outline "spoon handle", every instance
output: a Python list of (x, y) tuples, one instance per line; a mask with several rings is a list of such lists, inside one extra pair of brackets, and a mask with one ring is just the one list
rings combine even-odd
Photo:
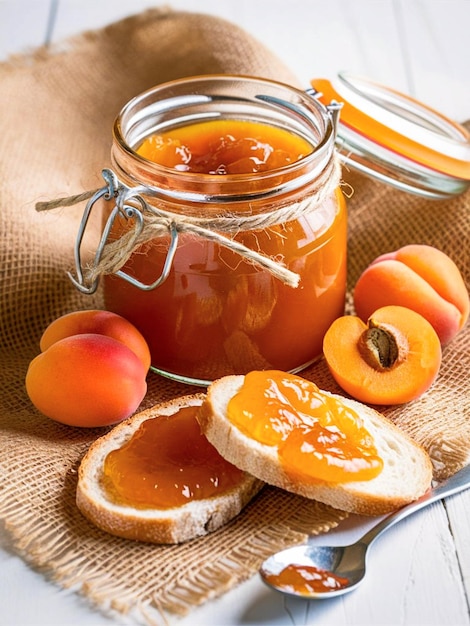
[(470, 464), (459, 471), (435, 487), (424, 494), (421, 498), (398, 510), (385, 518), (365, 534), (360, 541), (368, 546), (382, 533), (393, 525), (421, 509), (445, 497), (453, 495), (470, 487)]

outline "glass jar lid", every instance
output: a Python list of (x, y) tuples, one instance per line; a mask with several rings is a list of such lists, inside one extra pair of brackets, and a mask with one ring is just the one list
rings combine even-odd
[(335, 103), (342, 103), (341, 113), (337, 130), (336, 146), (343, 164), (403, 190), (431, 198), (448, 198), (464, 192), (470, 185), (470, 133), (462, 126), (415, 99), (364, 78), (347, 73), (340, 73), (335, 81), (320, 78), (312, 80), (310, 94), (325, 106)]

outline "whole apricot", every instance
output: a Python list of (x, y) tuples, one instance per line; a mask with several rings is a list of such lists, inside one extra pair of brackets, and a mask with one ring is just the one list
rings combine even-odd
[(452, 259), (437, 248), (428, 245), (412, 244), (403, 247), (396, 251), (382, 255), (373, 261), (360, 276), (354, 288), (354, 304), (357, 315), (365, 322), (376, 309), (389, 305), (397, 305), (406, 307), (419, 313), (429, 321), (437, 333), (442, 344), (448, 343), (462, 328), (468, 319), (470, 307), (470, 298), (460, 271)]
[(26, 390), (33, 404), (46, 416), (56, 421), (73, 426), (90, 427), (104, 426), (116, 423), (130, 416), (137, 409), (145, 394), (147, 389), (145, 368), (138, 356), (128, 347), (118, 340), (100, 334), (80, 334), (59, 339), (31, 361), (26, 376)]
[(394, 305), (381, 308), (374, 312), (366, 324), (359, 317), (350, 315), (339, 318), (332, 323), (324, 338), (323, 348), (326, 361), (333, 377), (343, 390), (361, 402), (386, 405), (405, 403), (417, 398), (430, 388), (438, 374), (441, 362), (441, 344), (438, 336), (431, 324), (423, 316), (410, 309)]
[(108, 336), (117, 340), (128, 346), (141, 360), (147, 372), (151, 361), (150, 351), (146, 341), (138, 329), (130, 322), (121, 316), (106, 310), (82, 310), (63, 315), (52, 322), (45, 330), (40, 340), (40, 349), (44, 352), (54, 343), (68, 336), (91, 333)]

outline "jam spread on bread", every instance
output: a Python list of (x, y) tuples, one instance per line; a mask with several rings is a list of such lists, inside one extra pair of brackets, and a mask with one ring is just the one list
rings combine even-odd
[(182, 407), (175, 413), (168, 416), (162, 415), (144, 421), (129, 440), (120, 447), (108, 453), (104, 463), (104, 474), (103, 485), (109, 495), (115, 502), (142, 509), (149, 508), (166, 509), (183, 505), (194, 500), (199, 500), (217, 496), (239, 485), (243, 479), (243, 472), (225, 460), (208, 441), (201, 432), (196, 417), (197, 407)]
[(277, 574), (264, 574), (265, 580), (279, 589), (298, 594), (310, 595), (313, 593), (324, 593), (330, 591), (334, 591), (348, 586), (349, 582), (348, 578), (341, 577), (329, 571), (320, 569), (314, 566), (294, 564), (290, 564), (284, 568)]
[(245, 435), (265, 445), (277, 447), (280, 461), (286, 473), (293, 479), (300, 478), (304, 481), (344, 482), (369, 480), (377, 476), (382, 470), (383, 462), (378, 454), (372, 437), (364, 426), (360, 415), (341, 401), (337, 396), (333, 397), (319, 389), (314, 383), (294, 375), (279, 371), (253, 371), (246, 375), (242, 387), (229, 401), (227, 412), (229, 420)]

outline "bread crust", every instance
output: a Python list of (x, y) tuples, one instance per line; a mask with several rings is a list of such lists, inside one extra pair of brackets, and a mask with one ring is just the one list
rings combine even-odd
[(383, 470), (376, 478), (366, 481), (344, 483), (306, 482), (291, 479), (283, 469), (278, 459), (277, 448), (262, 444), (246, 436), (228, 420), (226, 410), (229, 399), (239, 390), (243, 383), (244, 376), (227, 376), (211, 384), (198, 416), (202, 431), (223, 457), (241, 469), (270, 484), (305, 497), (320, 501), (338, 509), (364, 515), (380, 515), (395, 510), (420, 497), (430, 488), (432, 477), (432, 464), (425, 450), (384, 416), (369, 406), (335, 394), (324, 392), (328, 395), (339, 398), (363, 418), (365, 426), (372, 436), (378, 451), (384, 462)]
[(162, 415), (172, 415), (181, 408), (189, 406), (200, 406), (205, 398), (204, 394), (193, 394), (162, 403), (139, 413), (119, 424), (92, 444), (83, 458), (78, 471), (78, 481), (76, 495), (76, 503), (83, 515), (99, 528), (111, 534), (128, 539), (161, 544), (181, 543), (210, 533), (233, 519), (260, 490), (264, 483), (250, 475), (246, 474), (239, 486), (218, 496), (201, 500), (194, 500), (181, 506), (168, 509), (137, 509), (114, 502), (102, 487), (101, 483), (104, 459), (109, 452), (120, 447), (129, 440), (143, 421)]

